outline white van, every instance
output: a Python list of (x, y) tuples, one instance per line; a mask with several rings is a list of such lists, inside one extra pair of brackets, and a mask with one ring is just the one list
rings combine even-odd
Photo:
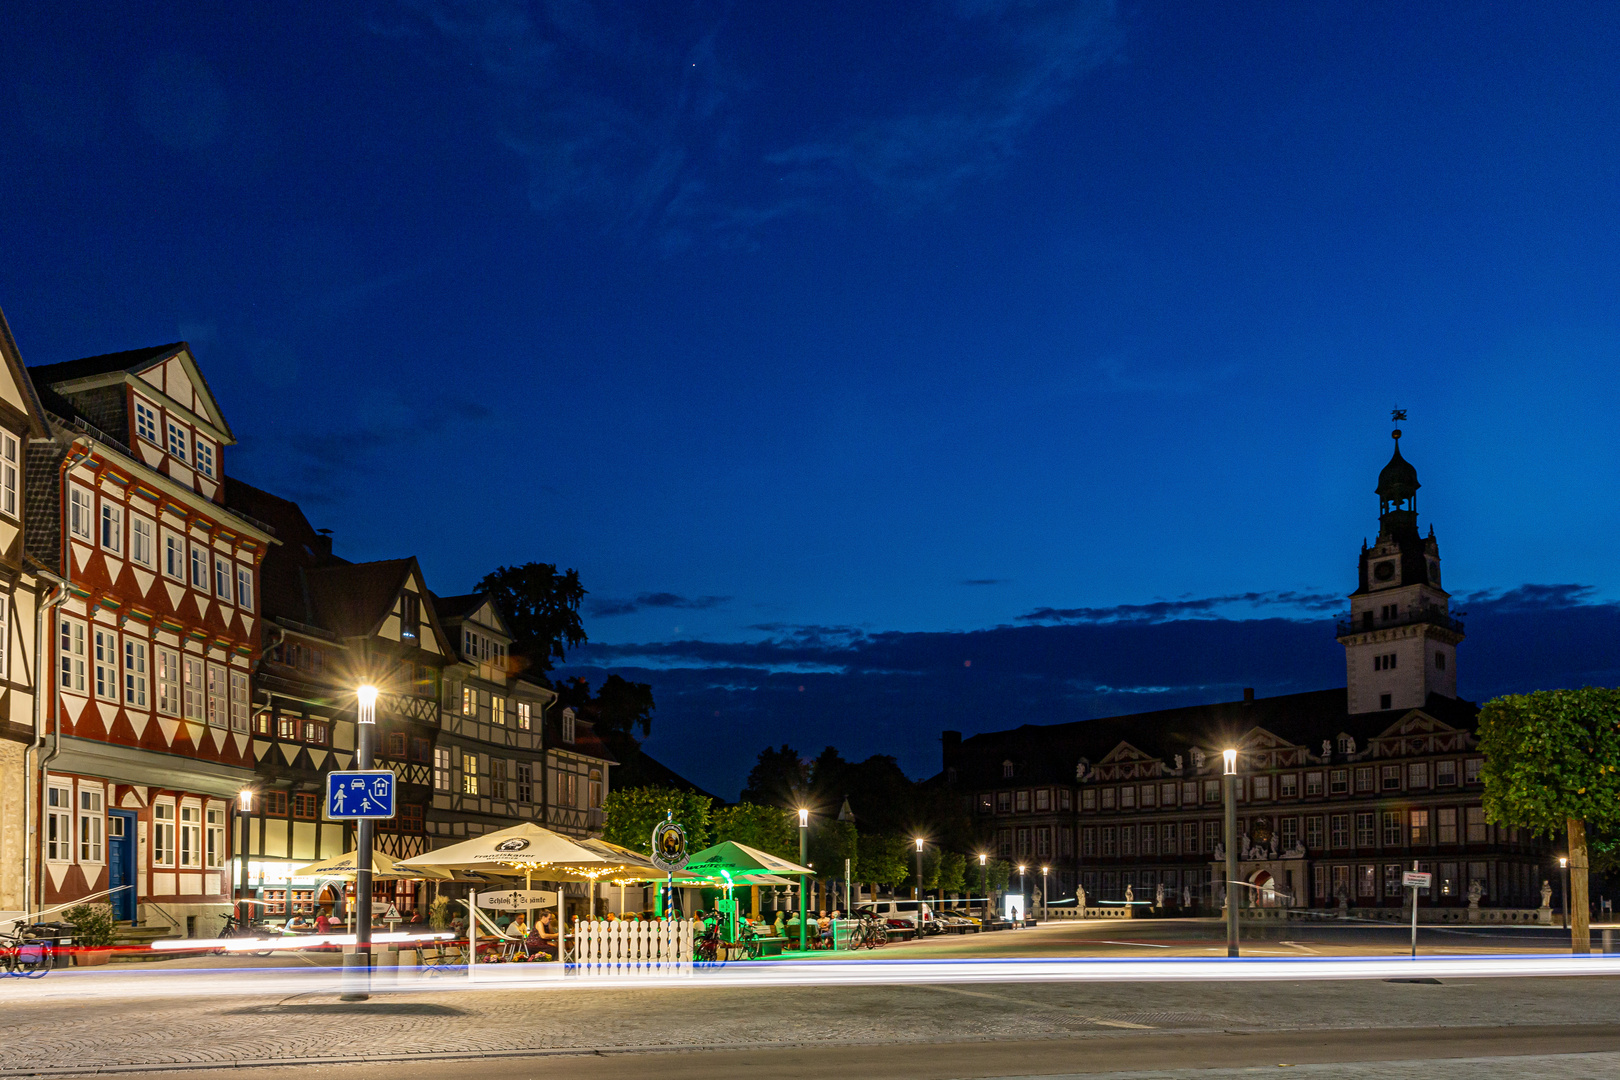
[(938, 922), (930, 904), (925, 901), (884, 899), (856, 906), (855, 915), (871, 915), (882, 920), (906, 923), (925, 936), (943, 932), (943, 926)]

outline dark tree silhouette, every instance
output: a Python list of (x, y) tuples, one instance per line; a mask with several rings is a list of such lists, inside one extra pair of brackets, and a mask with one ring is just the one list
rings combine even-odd
[(500, 567), (486, 575), (479, 583), (478, 590), (492, 596), (514, 636), (513, 653), (526, 657), (535, 672), (551, 671), (554, 661), (563, 659), (567, 649), (583, 644), (587, 639), (579, 614), (579, 605), (586, 594), (576, 569), (559, 573), (555, 564), (531, 562), (520, 566)]

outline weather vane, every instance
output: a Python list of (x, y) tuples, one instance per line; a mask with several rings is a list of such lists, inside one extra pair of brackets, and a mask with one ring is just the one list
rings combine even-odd
[(1407, 410), (1398, 408), (1391, 409), (1391, 423), (1405, 422), (1407, 419)]

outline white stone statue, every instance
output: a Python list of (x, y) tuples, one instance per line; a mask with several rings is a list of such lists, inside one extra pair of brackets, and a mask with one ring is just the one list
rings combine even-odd
[(1124, 898), (1126, 903), (1129, 904), (1134, 902), (1134, 890), (1132, 885), (1127, 883), (1125, 887), (1125, 893)]
[(1552, 892), (1550, 881), (1544, 880), (1543, 884), (1540, 891), (1541, 895), (1541, 909), (1550, 909)]
[(1467, 895), (1470, 908), (1474, 909), (1478, 909), (1483, 893), (1483, 889), (1478, 879), (1471, 881)]
[(1272, 859), (1277, 859), (1279, 852), (1278, 839), (1275, 833), (1270, 837), (1269, 844), (1269, 857)]
[(1183, 908), (1190, 908), (1192, 905), (1190, 890), (1187, 886), (1183, 886), (1182, 893), (1182, 904)]
[(1202, 749), (1198, 747), (1192, 747), (1191, 754), (1195, 769), (1200, 771), (1205, 768), (1206, 760), (1206, 756)]
[(1077, 885), (1076, 896), (1076, 908), (1082, 915), (1087, 905), (1087, 895), (1083, 885)]
[(1154, 906), (1155, 910), (1163, 910), (1165, 902), (1165, 889), (1162, 881), (1156, 887)]
[(1216, 861), (1224, 861), (1225, 855), (1224, 845), (1218, 841), (1214, 846), (1213, 856)]
[(1322, 748), (1321, 757), (1325, 760), (1331, 757), (1332, 753), (1332, 745), (1331, 740), (1324, 739), (1322, 742)]
[(1174, 757), (1174, 771), (1179, 774), (1183, 771), (1183, 756), (1177, 753)]
[(1239, 849), (1242, 858), (1246, 860), (1250, 858), (1252, 853), (1252, 848), (1250, 839), (1248, 834), (1245, 832), (1240, 835), (1240, 844)]

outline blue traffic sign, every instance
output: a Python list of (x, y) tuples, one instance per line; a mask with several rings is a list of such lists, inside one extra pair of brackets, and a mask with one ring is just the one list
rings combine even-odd
[(395, 817), (395, 774), (388, 770), (365, 770), (361, 771), (335, 771), (327, 774), (326, 815), (328, 819), (390, 819)]

